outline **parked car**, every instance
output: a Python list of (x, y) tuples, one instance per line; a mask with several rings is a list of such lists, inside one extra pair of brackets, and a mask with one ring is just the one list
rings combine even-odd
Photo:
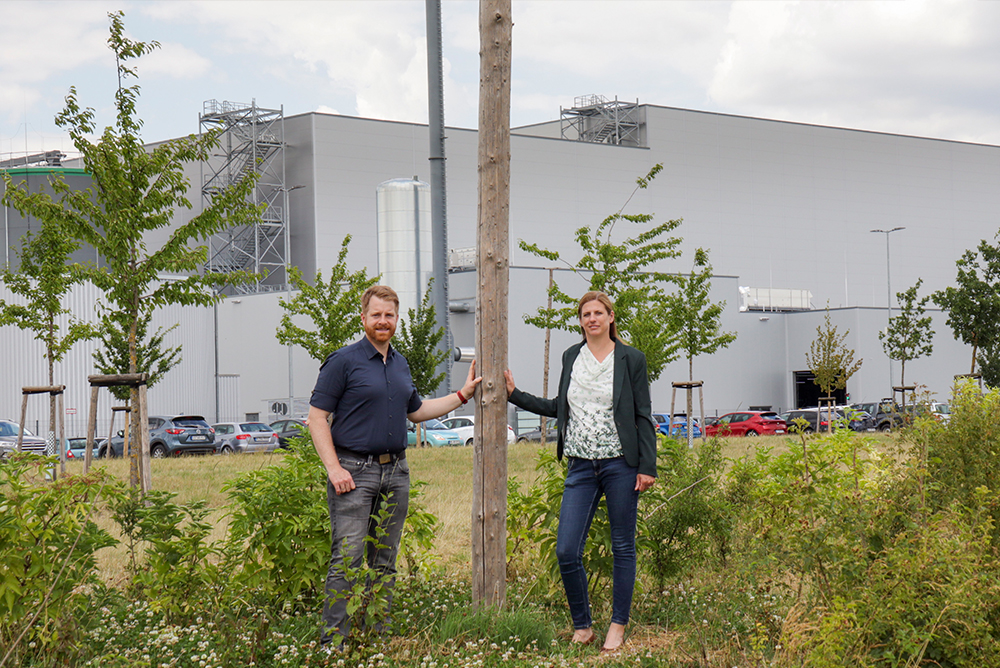
[[(672, 419), (670, 429), (668, 435), (677, 438), (687, 438), (687, 432), (688, 424), (686, 414), (675, 414)], [(697, 417), (693, 417), (692, 422), (693, 426), (692, 431), (692, 438), (700, 438), (703, 434)]]
[(941, 402), (932, 402), (930, 405), (930, 411), (933, 417), (946, 424), (950, 421), (951, 413), (949, 404)]
[(667, 413), (661, 412), (659, 413), (653, 413), (652, 417), (657, 426), (657, 431), (665, 435), (669, 434), (669, 417)]
[[(150, 453), (152, 457), (159, 458), (184, 454), (215, 454), (219, 446), (214, 429), (205, 421), (204, 417), (196, 415), (182, 415), (178, 416), (149, 416)], [(101, 445), (98, 458), (123, 456), (124, 442), (123, 432), (119, 431), (117, 435)]]
[[(463, 445), (464, 441), (453, 431), (447, 430), (439, 420), (432, 419), (420, 423), (427, 428), (423, 430), (423, 439), (425, 444), (432, 447), (451, 446), (458, 446)], [(408, 422), (407, 435), (407, 443), (408, 447), (417, 445), (417, 436), (414, 424)]]
[[(474, 416), (468, 415), (449, 418), (441, 421), (441, 424), (447, 429), (456, 432), (468, 447), (474, 444)], [(515, 442), (515, 434), (513, 428), (507, 425), (507, 441), (509, 445)]]
[(705, 432), (707, 436), (727, 435), (738, 436), (777, 435), (785, 434), (787, 430), (787, 424), (773, 411), (740, 411), (726, 414), (720, 417), (717, 423), (705, 427)]
[[(19, 423), (14, 422), (10, 420), (0, 420), (0, 458), (4, 458), (9, 454), (17, 451), (17, 440), (20, 429)], [(33, 435), (28, 429), (23, 430), (21, 447), (23, 452), (31, 452), (37, 454), (46, 454), (46, 439)]]
[(275, 430), (270, 426), (260, 422), (251, 422), (237, 423), (220, 423), (212, 426), (219, 441), (218, 451), (223, 454), (262, 452), (272, 452), (279, 447), (279, 437)]
[[(852, 431), (861, 432), (875, 431), (875, 421), (867, 412), (847, 406), (838, 406), (829, 410), (825, 407), (819, 409), (815, 408), (804, 408), (787, 412), (779, 416), (786, 422), (789, 433), (796, 433), (800, 431), (804, 433), (824, 432), (829, 431), (829, 422), (832, 418), (834, 429), (844, 425)], [(796, 421), (801, 419), (807, 423), (801, 426)]]
[[(657, 431), (662, 434), (667, 436), (685, 438), (687, 437), (687, 415), (684, 413), (675, 413), (671, 421), (666, 413), (652, 413), (653, 420), (657, 423)], [(693, 420), (694, 425), (692, 438), (700, 438), (702, 433), (698, 418), (696, 416)]]
[[(66, 459), (84, 459), (87, 439), (84, 437), (78, 437), (74, 438), (69, 438), (65, 440)], [(97, 449), (95, 448), (94, 452), (96, 453)]]
[(859, 408), (869, 413), (873, 417), (876, 431), (887, 432), (904, 426), (912, 422), (914, 415), (923, 415), (927, 413), (927, 408), (923, 405), (912, 406), (914, 405), (902, 406), (890, 399), (884, 399), (877, 403), (866, 403), (852, 404), (852, 408)]
[[(516, 443), (523, 443), (531, 441), (540, 442), (542, 435), (540, 427), (518, 434), (516, 438)], [(550, 418), (548, 422), (546, 439), (548, 443), (554, 442), (557, 436), (556, 426), (556, 422), (554, 418)]]
[(291, 418), (292, 419), (285, 419), (274, 422), (270, 426), (278, 435), (280, 447), (286, 449), (290, 446), (288, 438), (295, 438), (302, 435), (302, 430), (308, 433), (307, 423), (303, 420)]

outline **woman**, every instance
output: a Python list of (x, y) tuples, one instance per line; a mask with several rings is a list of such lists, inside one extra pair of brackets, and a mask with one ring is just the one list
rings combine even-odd
[(574, 627), (573, 642), (588, 644), (595, 640), (588, 597), (587, 577), (582, 561), (586, 538), (601, 495), (606, 498), (612, 535), (613, 567), (613, 615), (601, 652), (616, 651), (624, 641), (624, 628), (628, 622), (636, 572), (635, 535), (638, 496), (656, 482), (656, 431), (652, 420), (645, 354), (622, 343), (617, 337), (613, 303), (604, 292), (587, 292), (579, 301), (578, 314), (584, 341), (564, 351), (558, 394), (554, 399), (543, 399), (516, 389), (511, 371), (505, 373), (510, 402), (528, 411), (557, 419), (557, 453), (560, 460), (565, 452), (569, 464), (561, 505), (556, 552)]

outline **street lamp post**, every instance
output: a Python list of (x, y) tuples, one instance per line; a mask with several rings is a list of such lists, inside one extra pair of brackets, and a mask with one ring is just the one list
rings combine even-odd
[[(276, 189), (282, 193), (283, 219), (284, 264), (286, 300), (290, 303), (292, 296), (292, 288), (290, 278), (290, 270), (292, 265), (291, 256), (289, 203), (289, 192), (306, 187), (303, 185), (296, 185), (289, 188), (281, 187)], [(284, 417), (289, 418), (294, 417), (293, 346), (290, 342), (287, 346), (288, 368), (288, 393), (289, 397), (288, 412)]]
[[(886, 274), (887, 278), (887, 326), (891, 322), (892, 302), (890, 265), (890, 255), (889, 236), (891, 233), (906, 229), (904, 226), (898, 226), (888, 230), (878, 229), (873, 229), (869, 231), (872, 233), (882, 233), (886, 235), (886, 264), (887, 270)], [(889, 357), (889, 366), (890, 392), (894, 391), (893, 390), (892, 361)]]

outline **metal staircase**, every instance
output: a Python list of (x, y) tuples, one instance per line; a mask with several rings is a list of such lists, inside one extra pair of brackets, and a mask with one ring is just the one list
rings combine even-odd
[(608, 99), (599, 95), (576, 96), (573, 108), (568, 109), (560, 108), (560, 126), (562, 139), (629, 146), (645, 146), (644, 132), (645, 124), (644, 108), (640, 107), (637, 101), (633, 103)]
[(261, 217), (252, 224), (234, 227), (211, 238), (206, 271), (225, 273), (243, 270), (257, 275), (251, 283), (233, 284), (226, 290), (238, 294), (244, 294), (284, 290), (288, 250), (285, 246), (287, 219), (286, 200), (288, 191), (284, 183), (283, 110), (262, 109), (253, 102), (249, 104), (210, 100), (204, 103), (203, 113), (198, 116), (202, 132), (216, 130), (220, 132), (220, 151), (207, 166), (209, 172), (203, 180), (202, 197), (208, 202), (217, 194), (255, 174), (257, 181), (250, 195), (253, 205), (262, 205)]

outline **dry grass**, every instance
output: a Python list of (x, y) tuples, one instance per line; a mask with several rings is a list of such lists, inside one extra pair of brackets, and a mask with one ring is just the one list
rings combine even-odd
[[(411, 449), (408, 453), (412, 479), (426, 482), (421, 502), (441, 523), (435, 544), (439, 561), (448, 571), (467, 570), (471, 556), (471, 521), (473, 469), (473, 449), (468, 447)], [(153, 488), (173, 491), (179, 504), (202, 499), (215, 511), (210, 517), (216, 524), (210, 540), (222, 540), (229, 525), (225, 511), (227, 498), (222, 488), (227, 481), (242, 473), (278, 463), (284, 455), (280, 452), (269, 454), (236, 455), (228, 457), (188, 457), (153, 460)], [(526, 485), (531, 485), (538, 477), (535, 468), (541, 445), (537, 443), (521, 443), (508, 447), (508, 476)], [(731, 437), (723, 439), (723, 455), (731, 460), (750, 455), (757, 449), (766, 446), (776, 453), (787, 450), (789, 437), (769, 437), (747, 438)], [(124, 579), (127, 552), (124, 545), (98, 552), (99, 569), (105, 581), (113, 583)], [(121, 459), (97, 462), (116, 477), (128, 481), (128, 462)], [(98, 519), (99, 524), (116, 536), (116, 526), (109, 517), (103, 516)], [(82, 472), (82, 462), (68, 462), (68, 473)], [(544, 447), (554, 450), (555, 444), (550, 442)], [(877, 440), (893, 438), (877, 434)]]
[[(408, 453), (412, 479), (426, 482), (423, 492), (422, 502), (427, 510), (439, 518), (441, 525), (436, 542), (440, 563), (450, 569), (467, 568), (471, 557), (471, 531), (473, 449), (468, 447), (411, 449)], [(209, 517), (216, 524), (209, 541), (223, 539), (229, 525), (225, 510), (228, 500), (223, 489), (224, 484), (239, 474), (278, 463), (284, 454), (279, 451), (271, 454), (253, 454), (224, 457), (187, 457), (153, 460), (152, 479), (154, 489), (173, 491), (179, 504), (203, 499), (214, 511)], [(511, 445), (508, 450), (508, 475), (530, 485), (536, 477), (535, 466), (540, 445), (531, 443)], [(104, 581), (114, 583), (124, 581), (127, 553), (123, 543), (114, 548), (98, 552), (98, 566)], [(125, 481), (129, 479), (129, 463), (124, 460), (101, 460), (94, 465), (104, 467), (115, 477)], [(116, 524), (106, 514), (97, 518), (98, 524), (120, 539)], [(67, 462), (67, 473), (82, 473), (82, 462)]]

